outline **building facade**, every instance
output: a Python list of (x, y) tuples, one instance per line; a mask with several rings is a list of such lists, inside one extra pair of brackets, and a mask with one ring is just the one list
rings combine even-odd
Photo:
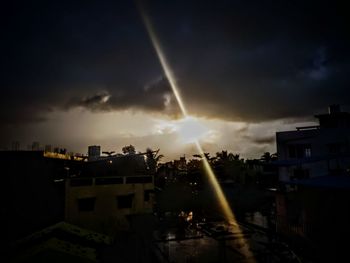
[[(146, 174), (146, 170), (134, 169), (139, 163), (139, 158), (132, 158), (140, 156), (136, 156), (115, 157), (93, 162), (82, 162), (83, 167), (74, 176), (67, 179), (66, 184), (65, 215), (65, 221), (74, 224), (101, 232), (108, 233), (128, 228), (128, 216), (152, 213), (154, 204), (154, 176)], [(131, 170), (126, 168), (130, 166)]]
[(308, 247), (310, 251), (315, 250), (313, 254), (319, 256), (315, 260), (325, 260), (329, 262), (335, 262), (347, 253), (346, 245), (342, 240), (342, 235), (348, 236), (350, 232), (349, 224), (350, 220), (350, 114), (346, 112), (341, 112), (339, 106), (334, 105), (329, 108), (328, 114), (315, 115), (319, 122), (318, 126), (299, 127), (294, 131), (280, 132), (276, 133), (278, 159), (275, 163), (279, 170), (279, 189), (276, 195), (276, 227), (277, 233), (289, 239), (296, 247), (303, 248)]
[(93, 161), (99, 159), (101, 155), (101, 147), (97, 145), (90, 145), (92, 146), (88, 146), (88, 157), (90, 161)]
[(328, 114), (323, 114), (314, 116), (319, 120), (319, 125), (315, 126), (301, 127), (297, 127), (295, 131), (277, 132), (276, 136), (279, 172), (279, 181), (286, 182), (293, 180), (312, 178), (319, 176), (336, 175), (340, 175), (346, 173), (350, 166), (350, 114), (346, 112), (341, 112), (338, 106), (331, 106)]

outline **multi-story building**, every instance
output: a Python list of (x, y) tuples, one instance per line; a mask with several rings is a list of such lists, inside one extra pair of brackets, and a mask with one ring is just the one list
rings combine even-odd
[(129, 227), (127, 216), (146, 214), (152, 213), (154, 201), (154, 176), (147, 173), (145, 162), (141, 163), (139, 154), (101, 159), (97, 161), (87, 162), (80, 162), (81, 166), (77, 169), (73, 168), (69, 177), (66, 181), (65, 221), (94, 230), (108, 233)]
[(297, 127), (295, 131), (276, 132), (278, 160), (274, 163), (278, 165), (280, 186), (276, 196), (276, 227), (277, 233), (286, 237), (296, 246), (313, 248), (317, 250), (314, 254), (320, 257), (314, 260), (323, 260), (335, 262), (347, 253), (346, 244), (342, 240), (342, 235), (348, 236), (350, 232), (349, 224), (350, 218), (350, 114), (346, 112), (341, 112), (339, 106), (333, 104), (329, 109), (329, 113), (314, 116), (320, 121), (318, 126)]
[(297, 127), (295, 131), (277, 132), (276, 134), (279, 169), (279, 177), (280, 181), (285, 182), (296, 179), (303, 179), (321, 176), (343, 174), (350, 168), (350, 114), (346, 112), (341, 112), (338, 105), (332, 105), (329, 109), (329, 113), (314, 116), (320, 121), (318, 126)]
[(92, 146), (88, 146), (88, 157), (90, 161), (96, 160), (100, 158), (101, 154), (101, 147), (97, 145), (90, 145)]
[(8, 243), (18, 238), (63, 220), (93, 230), (110, 233), (114, 230), (128, 227), (128, 219), (138, 218), (151, 215), (153, 211), (154, 197), (154, 176), (147, 170), (144, 155), (127, 155), (112, 157), (90, 162), (83, 158), (56, 153), (40, 151), (0, 151), (2, 170), (7, 190), (15, 195), (5, 205), (4, 209), (5, 213), (1, 221), (5, 226), (7, 232), (3, 235), (12, 240), (4, 240)]

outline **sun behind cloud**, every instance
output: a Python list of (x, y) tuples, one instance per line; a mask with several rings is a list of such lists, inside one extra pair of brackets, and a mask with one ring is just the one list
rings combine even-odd
[(178, 135), (179, 141), (182, 144), (189, 144), (194, 143), (197, 141), (213, 141), (213, 135), (216, 133), (206, 125), (201, 119), (191, 116), (186, 117), (179, 120), (174, 120), (166, 121), (159, 124), (156, 129), (158, 134), (174, 133)]
[(177, 131), (180, 137), (180, 140), (184, 143), (193, 143), (200, 140), (205, 139), (206, 136), (209, 136), (210, 130), (210, 129), (200, 122), (197, 118), (189, 116), (178, 121), (177, 126)]

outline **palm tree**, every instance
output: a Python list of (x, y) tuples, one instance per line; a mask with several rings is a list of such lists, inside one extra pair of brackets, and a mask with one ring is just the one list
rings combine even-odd
[(156, 172), (156, 168), (158, 163), (164, 156), (165, 155), (159, 154), (159, 149), (155, 151), (154, 152), (151, 148), (147, 148), (146, 151), (146, 161), (148, 168), (151, 173), (155, 173)]

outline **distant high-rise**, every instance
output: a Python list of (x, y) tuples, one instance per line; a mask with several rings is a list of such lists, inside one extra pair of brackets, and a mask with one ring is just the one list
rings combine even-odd
[(93, 145), (88, 147), (88, 156), (89, 160), (97, 160), (101, 155), (101, 147), (97, 145)]

